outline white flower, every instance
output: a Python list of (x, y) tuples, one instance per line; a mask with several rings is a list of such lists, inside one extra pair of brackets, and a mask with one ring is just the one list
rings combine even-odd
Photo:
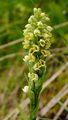
[(26, 41), (32, 40), (33, 36), (33, 33), (30, 33), (30, 32), (26, 34), (24, 38), (25, 42)]
[(50, 19), (45, 13), (41, 13), (42, 20), (43, 19), (47, 21), (51, 20)]
[(45, 13), (41, 13), (41, 17), (45, 17)]
[(26, 29), (24, 30), (23, 31), (23, 35), (25, 36), (28, 32), (28, 30)]
[(22, 89), (24, 93), (27, 93), (29, 88), (30, 87), (26, 86)]
[(42, 28), (43, 27), (43, 23), (40, 21), (37, 23), (38, 27), (38, 28)]
[(43, 35), (44, 38), (48, 38), (49, 36), (50, 35), (46, 33), (44, 34)]
[(49, 17), (45, 17), (46, 21), (49, 21), (51, 19)]
[(26, 55), (23, 60), (26, 62), (29, 60), (29, 56), (27, 55)]
[(28, 24), (24, 27), (26, 28), (30, 28), (31, 26), (32, 25)]
[(54, 29), (50, 26), (47, 26), (47, 30), (50, 32)]
[(36, 36), (40, 36), (40, 31), (37, 29), (34, 30), (34, 35)]
[(34, 62), (35, 60), (35, 56), (34, 56), (31, 54), (27, 55), (26, 55), (23, 60), (26, 62)]
[(38, 13), (41, 14), (41, 8), (38, 8)]
[(23, 48), (26, 49), (30, 48), (29, 47), (29, 41), (25, 41), (21, 44), (23, 44)]
[(33, 15), (28, 19), (28, 23), (30, 23), (35, 19)]

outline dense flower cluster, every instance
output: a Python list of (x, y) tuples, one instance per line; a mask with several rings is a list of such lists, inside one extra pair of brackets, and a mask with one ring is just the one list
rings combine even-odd
[(52, 35), (51, 30), (52, 32), (52, 27), (48, 25), (48, 21), (50, 20), (48, 16), (44, 13), (42, 12), (40, 8), (36, 9), (38, 8), (34, 8), (34, 15), (33, 15), (28, 19), (28, 23), (25, 27), (25, 30), (23, 32), (24, 38), (23, 43), (23, 47), (25, 51), (25, 56), (23, 60), (28, 63), (29, 66), (31, 63), (32, 67), (31, 71), (29, 71), (28, 76), (30, 80), (34, 80), (35, 81), (39, 79), (40, 71), (44, 70), (46, 67), (46, 57), (50, 55), (50, 53), (49, 49), (51, 45), (51, 41)]

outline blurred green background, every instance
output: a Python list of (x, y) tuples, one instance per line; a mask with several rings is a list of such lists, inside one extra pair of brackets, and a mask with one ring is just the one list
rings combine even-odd
[[(16, 116), (16, 118), (11, 117), (11, 120), (27, 120), (26, 115), (25, 115), (23, 110), (21, 110), (20, 106), (19, 106), (21, 102), (22, 101), (27, 97), (22, 91), (23, 86), (26, 84), (28, 80), (27, 75), (28, 70), (27, 66), (23, 63), (23, 51), (22, 46), (23, 34), (23, 30), (28, 21), (28, 19), (33, 12), (33, 8), (35, 7), (39, 7), (43, 10), (42, 11), (47, 13), (51, 20), (51, 24), (53, 28), (54, 27), (53, 33), (54, 39), (51, 48), (50, 48), (53, 55), (54, 53), (54, 55), (50, 60), (50, 57), (47, 61), (47, 70), (45, 78), (47, 81), (54, 73), (59, 72), (59, 70), (62, 66), (66, 64), (68, 60), (68, 0), (0, 0), (0, 120), (4, 120), (4, 118), (16, 108), (19, 109), (19, 115)], [(44, 106), (61, 90), (64, 85), (68, 83), (68, 70), (67, 68), (55, 79), (56, 80), (52, 83), (46, 88), (41, 96), (41, 100), (40, 101), (42, 105), (43, 106)], [(52, 119), (60, 107), (61, 106), (58, 102), (57, 105), (52, 108), (45, 116), (46, 117)], [(67, 112), (68, 112), (66, 108), (63, 112), (63, 115), (60, 116), (58, 120), (66, 120)], [(63, 103), (66, 100), (67, 96), (64, 96), (62, 100), (59, 102)], [(27, 115), (29, 110), (27, 108), (26, 113)], [(16, 45), (15, 43), (16, 40)]]

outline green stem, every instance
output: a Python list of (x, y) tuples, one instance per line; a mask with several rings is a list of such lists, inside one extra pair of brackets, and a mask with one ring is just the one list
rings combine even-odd
[(35, 82), (34, 84), (33, 82), (32, 89), (30, 89), (31, 94), (30, 95), (30, 119), (28, 120), (36, 120), (38, 111), (39, 101), (39, 93), (36, 88), (35, 86)]
[(45, 70), (43, 74), (41, 77), (42, 78), (37, 81), (31, 81), (30, 79), (29, 84), (29, 91), (30, 105), (30, 116), (29, 120), (36, 120), (38, 113), (39, 100), (40, 92), (42, 87), (43, 81), (45, 74)]
[(30, 110), (31, 108), (30, 115), (30, 120), (36, 120), (38, 111), (38, 96), (35, 92), (34, 94), (34, 98), (35, 97), (34, 101), (31, 101), (31, 105), (30, 108), (31, 106)]

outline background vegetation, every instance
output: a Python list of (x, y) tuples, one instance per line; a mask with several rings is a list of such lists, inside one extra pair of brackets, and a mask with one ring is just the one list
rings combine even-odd
[[(68, 103), (67, 97), (68, 89), (68, 20), (68, 0), (0, 0), (0, 120), (9, 120), (27, 120), (26, 116), (28, 116), (29, 112), (29, 100), (25, 98), (27, 98), (27, 97), (22, 91), (23, 86), (26, 84), (28, 79), (27, 76), (28, 69), (26, 65), (24, 65), (23, 60), (23, 52), (22, 45), (23, 35), (23, 31), (25, 24), (26, 24), (29, 17), (32, 13), (34, 7), (38, 7), (42, 8), (43, 11), (47, 13), (51, 20), (51, 24), (54, 29), (53, 31), (54, 39), (52, 45), (50, 49), (51, 49), (52, 56), (47, 60), (47, 71), (45, 77), (43, 88), (44, 88), (40, 98), (40, 103), (39, 107), (40, 115), (39, 113), (40, 119), (46, 119), (44, 117), (46, 117), (53, 120), (54, 118), (57, 114), (59, 110), (63, 108), (62, 113), (58, 118), (58, 120), (68, 120), (68, 108), (67, 106), (63, 107), (66, 100), (67, 102), (66, 106)], [(49, 105), (51, 109), (47, 110), (48, 108), (47, 103), (54, 99), (55, 105), (53, 102)], [(44, 116), (42, 117), (42, 111), (44, 111)], [(49, 85), (46, 85), (47, 80)], [(59, 98), (57, 101), (58, 96)], [(61, 92), (60, 93), (60, 94), (57, 93)]]

